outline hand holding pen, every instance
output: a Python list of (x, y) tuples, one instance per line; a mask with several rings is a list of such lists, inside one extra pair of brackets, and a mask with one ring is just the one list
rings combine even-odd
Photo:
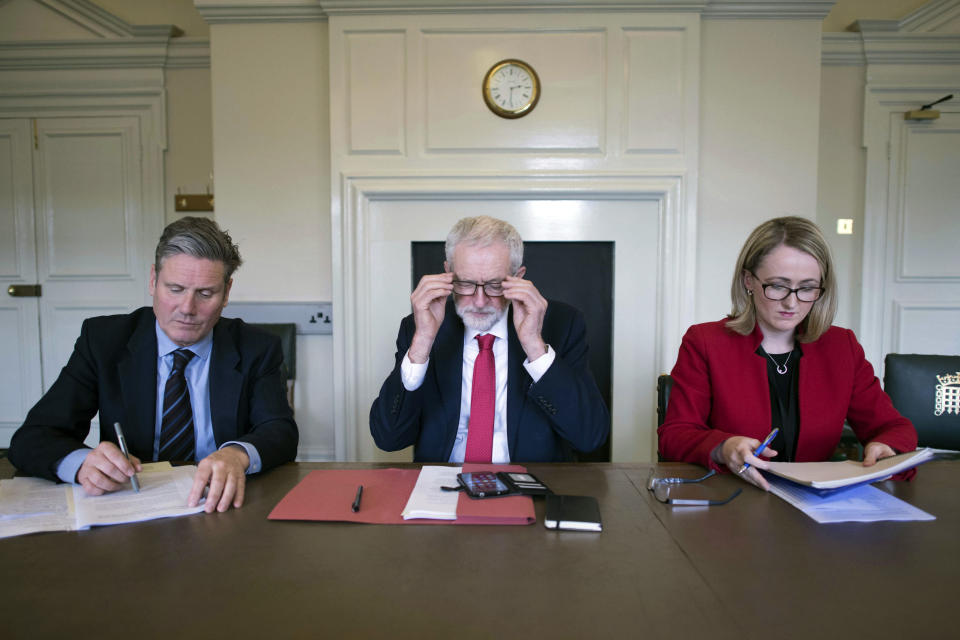
[[(756, 485), (765, 490), (769, 490), (769, 485), (760, 473), (755, 470), (751, 471), (751, 467), (766, 468), (766, 462), (758, 456), (762, 455), (767, 458), (778, 455), (776, 451), (768, 447), (780, 430), (775, 428), (758, 446), (756, 439), (742, 436), (734, 436), (724, 441), (717, 449), (722, 461), (730, 470), (736, 473), (742, 478)], [(753, 462), (748, 462), (749, 458)], [(719, 464), (721, 460), (716, 460)]]
[[(130, 460), (130, 454), (122, 428), (119, 422), (115, 422), (114, 426), (115, 431), (122, 453), (129, 463)], [(130, 476), (130, 481), (135, 492), (140, 493), (140, 488), (139, 481), (135, 472), (134, 474)]]
[[(753, 453), (752, 456), (760, 456), (770, 444), (779, 432), (779, 428), (774, 428), (766, 438)], [(737, 473), (742, 474), (750, 467), (750, 463), (745, 461), (744, 462)]]
[(105, 439), (88, 452), (76, 476), (76, 482), (83, 487), (87, 495), (96, 496), (126, 488), (128, 481), (141, 467), (140, 459), (133, 455), (125, 456), (118, 445)]

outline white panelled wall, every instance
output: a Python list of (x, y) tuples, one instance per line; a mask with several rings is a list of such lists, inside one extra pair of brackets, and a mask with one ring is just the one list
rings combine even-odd
[[(327, 23), (315, 21), (289, 23), (211, 24), (211, 72), (213, 119), (213, 154), (216, 189), (216, 218), (239, 245), (244, 261), (230, 294), (235, 301), (325, 301), (331, 299), (328, 90), (327, 73)], [(331, 459), (335, 458), (332, 339), (331, 335), (301, 335), (297, 337), (297, 378), (294, 410), (300, 431), (300, 455), (302, 459)], [(338, 308), (334, 305), (334, 332), (341, 330)]]

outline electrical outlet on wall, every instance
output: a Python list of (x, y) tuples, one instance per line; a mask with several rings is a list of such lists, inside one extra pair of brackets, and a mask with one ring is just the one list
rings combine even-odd
[(224, 316), (240, 318), (247, 322), (254, 323), (295, 323), (297, 327), (297, 334), (332, 334), (333, 323), (332, 312), (332, 303), (328, 302), (237, 302), (231, 301), (224, 311)]

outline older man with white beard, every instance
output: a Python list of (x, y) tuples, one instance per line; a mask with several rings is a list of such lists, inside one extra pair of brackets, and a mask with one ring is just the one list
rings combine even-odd
[(379, 448), (391, 451), (414, 445), (415, 462), (517, 462), (572, 460), (574, 451), (589, 452), (604, 444), (609, 434), (609, 414), (588, 368), (584, 318), (578, 310), (561, 302), (547, 301), (524, 275), (522, 238), (509, 223), (485, 216), (461, 219), (447, 236), (444, 273), (424, 276), (411, 296), (413, 313), (402, 320), (397, 340), (396, 364), (370, 409), (370, 429)]

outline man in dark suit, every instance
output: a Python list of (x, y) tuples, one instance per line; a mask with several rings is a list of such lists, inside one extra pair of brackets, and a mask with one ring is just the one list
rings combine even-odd
[[(209, 219), (185, 217), (167, 226), (157, 247), (148, 287), (154, 303), (130, 314), (86, 319), (67, 365), (12, 438), (9, 456), (14, 465), (28, 474), (81, 484), (90, 496), (121, 489), (141, 466), (140, 460), (200, 460), (188, 504), (195, 507), (207, 489), (206, 512), (242, 506), (246, 474), (264, 471), (296, 457), (298, 435), (281, 376), (282, 352), (277, 338), (232, 319), (220, 318), (232, 285), (232, 274), (242, 261), (230, 236)], [(92, 419), (99, 412), (100, 444), (92, 450), (83, 445)], [(118, 446), (113, 424), (120, 422), (132, 455), (128, 461)]]
[(609, 414), (588, 368), (583, 314), (566, 304), (546, 300), (524, 275), (522, 241), (516, 230), (504, 221), (482, 216), (460, 220), (447, 236), (445, 273), (424, 276), (411, 296), (413, 313), (402, 321), (397, 341), (396, 363), (370, 410), (370, 429), (376, 443), (383, 450), (397, 450), (415, 444), (414, 460), (426, 462), (517, 462), (570, 460), (574, 450), (589, 452), (604, 444), (609, 434)]

